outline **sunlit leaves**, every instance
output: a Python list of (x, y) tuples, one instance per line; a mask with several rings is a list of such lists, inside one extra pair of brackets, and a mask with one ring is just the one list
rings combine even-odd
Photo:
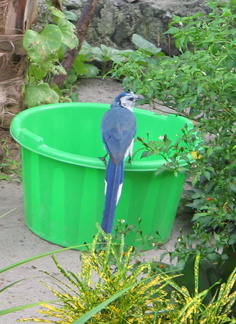
[(39, 106), (37, 105), (44, 104), (55, 103), (59, 102), (59, 97), (57, 93), (46, 83), (34, 84), (32, 83), (25, 86), (25, 99), (30, 107)]
[(132, 37), (132, 41), (139, 49), (143, 49), (146, 52), (150, 54), (155, 55), (159, 53), (161, 53), (162, 49), (157, 47), (152, 43), (144, 39), (144, 38), (137, 34), (133, 34)]
[(65, 45), (71, 49), (72, 49), (78, 46), (78, 39), (75, 34), (75, 27), (72, 23), (65, 19), (59, 19), (58, 24), (58, 26), (61, 32), (62, 37), (61, 42)]
[[(185, 17), (174, 16), (167, 34), (174, 39), (181, 55), (171, 57), (160, 57), (149, 54), (142, 49), (126, 56), (126, 62), (114, 65), (113, 76), (122, 78), (125, 89), (133, 89), (144, 96), (146, 101), (158, 108), (157, 104), (161, 104), (170, 108), (176, 112), (195, 121), (195, 130), (203, 140), (201, 146), (192, 150), (190, 155), (197, 160), (190, 169), (191, 183), (195, 191), (201, 191), (201, 198), (190, 197), (194, 215), (194, 228), (198, 233), (195, 237), (203, 239), (204, 252), (210, 258), (213, 253), (210, 247), (215, 242), (214, 250), (217, 252), (223, 249), (232, 249), (236, 243), (232, 238), (232, 226), (235, 231), (236, 209), (235, 190), (236, 182), (235, 162), (236, 158), (236, 140), (235, 136), (236, 130), (235, 124), (236, 114), (235, 104), (236, 100), (236, 58), (235, 54), (236, 34), (235, 22), (236, 18), (236, 1), (227, 1), (221, 2), (212, 0), (208, 1), (209, 13), (204, 15), (200, 13)], [(150, 149), (142, 156), (147, 156), (155, 151)], [(220, 232), (219, 239), (214, 236), (215, 230)], [(187, 249), (183, 248), (183, 259)], [(210, 197), (213, 199), (206, 202), (206, 197)], [(210, 230), (206, 240), (206, 233)]]
[(47, 61), (51, 58), (56, 57), (57, 52), (61, 46), (62, 35), (60, 30), (58, 26), (54, 25), (47, 25), (41, 33), (31, 30), (27, 30), (25, 34), (23, 44), (28, 53), (29, 56), (33, 62), (38, 63), (42, 62)]

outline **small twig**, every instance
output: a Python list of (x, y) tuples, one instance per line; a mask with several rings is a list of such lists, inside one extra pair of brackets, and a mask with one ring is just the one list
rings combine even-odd
[(16, 208), (14, 208), (9, 211), (0, 216), (0, 218), (2, 218), (9, 214), (10, 213), (16, 210)]
[[(83, 43), (87, 34), (88, 28), (90, 23), (96, 6), (98, 2), (98, 0), (87, 0), (87, 2), (84, 7), (80, 17), (76, 25), (77, 36), (79, 40), (79, 43), (78, 48), (72, 49), (68, 49), (61, 64), (64, 68), (66, 72), (69, 72), (72, 67), (74, 61), (76, 57), (80, 51)], [(61, 74), (60, 75), (56, 75), (53, 79), (52, 83), (56, 84), (58, 87), (62, 87), (63, 83), (67, 77), (67, 75)]]

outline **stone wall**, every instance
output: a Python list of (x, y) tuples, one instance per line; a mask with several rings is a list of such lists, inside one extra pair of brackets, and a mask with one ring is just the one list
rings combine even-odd
[[(186, 16), (201, 11), (203, 14), (207, 12), (206, 0), (140, 0), (132, 2), (132, 0), (100, 0), (96, 8), (94, 16), (86, 39), (90, 44), (94, 46), (102, 44), (120, 49), (134, 48), (131, 41), (132, 34), (137, 33), (157, 46), (162, 48), (165, 53), (170, 55), (174, 54), (175, 50), (173, 43), (165, 33), (173, 15)], [(65, 0), (63, 3), (67, 10), (72, 10), (79, 16), (84, 4), (86, 3), (86, 0)]]

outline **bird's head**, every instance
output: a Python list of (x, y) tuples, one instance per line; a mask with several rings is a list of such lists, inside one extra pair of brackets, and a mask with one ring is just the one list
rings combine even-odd
[(144, 98), (140, 96), (135, 94), (132, 92), (124, 92), (120, 94), (115, 98), (115, 99), (113, 103), (113, 107), (118, 106), (122, 106), (120, 107), (126, 108), (132, 111), (133, 107), (134, 107), (136, 102), (139, 100), (143, 99)]

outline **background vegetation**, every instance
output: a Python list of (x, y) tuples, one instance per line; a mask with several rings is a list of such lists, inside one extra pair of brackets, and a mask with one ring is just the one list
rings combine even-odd
[[(123, 84), (127, 89), (132, 86), (134, 90), (144, 94), (148, 101), (154, 105), (160, 102), (173, 109), (176, 113), (186, 116), (196, 122), (195, 130), (202, 143), (197, 147), (196, 161), (189, 172), (193, 192), (189, 192), (189, 202), (194, 214), (192, 219), (193, 223), (194, 234), (186, 237), (182, 236), (177, 246), (174, 255), (178, 255), (179, 261), (187, 258), (189, 254), (199, 253), (213, 262), (227, 259), (234, 250), (236, 239), (235, 227), (236, 213), (235, 205), (236, 187), (236, 171), (235, 166), (236, 144), (235, 73), (235, 32), (236, 5), (234, 1), (220, 2), (211, 0), (208, 4), (211, 10), (206, 18), (199, 13), (189, 17), (182, 18), (175, 16), (167, 33), (171, 34), (176, 39), (176, 45), (182, 54), (176, 57), (165, 57), (142, 51), (137, 51), (128, 55), (126, 64), (115, 65), (113, 75), (117, 77), (123, 77)], [(188, 141), (192, 141), (192, 132), (189, 137)]]
[[(232, 0), (226, 2), (209, 0), (209, 14), (204, 17), (199, 13), (189, 17), (174, 17), (167, 33), (173, 37), (181, 54), (173, 57), (167, 57), (156, 47), (134, 35), (132, 40), (140, 45), (137, 51), (121, 52), (102, 46), (96, 49), (85, 43), (64, 83), (64, 89), (60, 89), (53, 84), (54, 74), (65, 73), (61, 61), (67, 47), (77, 47), (78, 41), (74, 34), (74, 26), (61, 11), (51, 7), (51, 22), (47, 23), (41, 32), (27, 31), (23, 42), (29, 58), (28, 78), (24, 90), (26, 104), (31, 107), (37, 104), (61, 101), (67, 88), (67, 100), (77, 100), (73, 95), (73, 85), (79, 75), (93, 76), (106, 73), (122, 81), (125, 88), (141, 93), (145, 96), (145, 100), (153, 106), (160, 103), (173, 109), (176, 113), (192, 119), (196, 125), (193, 132), (183, 128), (183, 139), (187, 145), (195, 144), (194, 156), (196, 161), (183, 170), (178, 168), (178, 155), (189, 161), (187, 156), (180, 146), (174, 147), (178, 154), (173, 161), (170, 150), (174, 148), (166, 136), (161, 141), (138, 139), (143, 143), (144, 157), (151, 154), (163, 154), (168, 158), (166, 167), (171, 172), (187, 172), (192, 189), (185, 194), (192, 211), (193, 233), (189, 235), (181, 235), (178, 240), (175, 251), (170, 254), (172, 260), (176, 258), (177, 266), (153, 262), (146, 264), (135, 261), (135, 251), (125, 248), (125, 237), (118, 247), (110, 236), (106, 237), (107, 245), (101, 249), (96, 249), (100, 244), (97, 237), (87, 254), (82, 254), (83, 266), (80, 276), (64, 270), (55, 260), (56, 265), (68, 282), (57, 282), (60, 291), (47, 285), (61, 302), (55, 306), (46, 305), (44, 323), (55, 323), (215, 323), (235, 323), (235, 262), (236, 233), (235, 229), (236, 213), (235, 203), (236, 195), (236, 110), (235, 105), (236, 93), (235, 86), (236, 2)], [(91, 275), (95, 271), (99, 280), (93, 283)], [(115, 62), (111, 71), (110, 62)], [(67, 43), (68, 36), (72, 41)], [(48, 316), (55, 317), (51, 321)]]

